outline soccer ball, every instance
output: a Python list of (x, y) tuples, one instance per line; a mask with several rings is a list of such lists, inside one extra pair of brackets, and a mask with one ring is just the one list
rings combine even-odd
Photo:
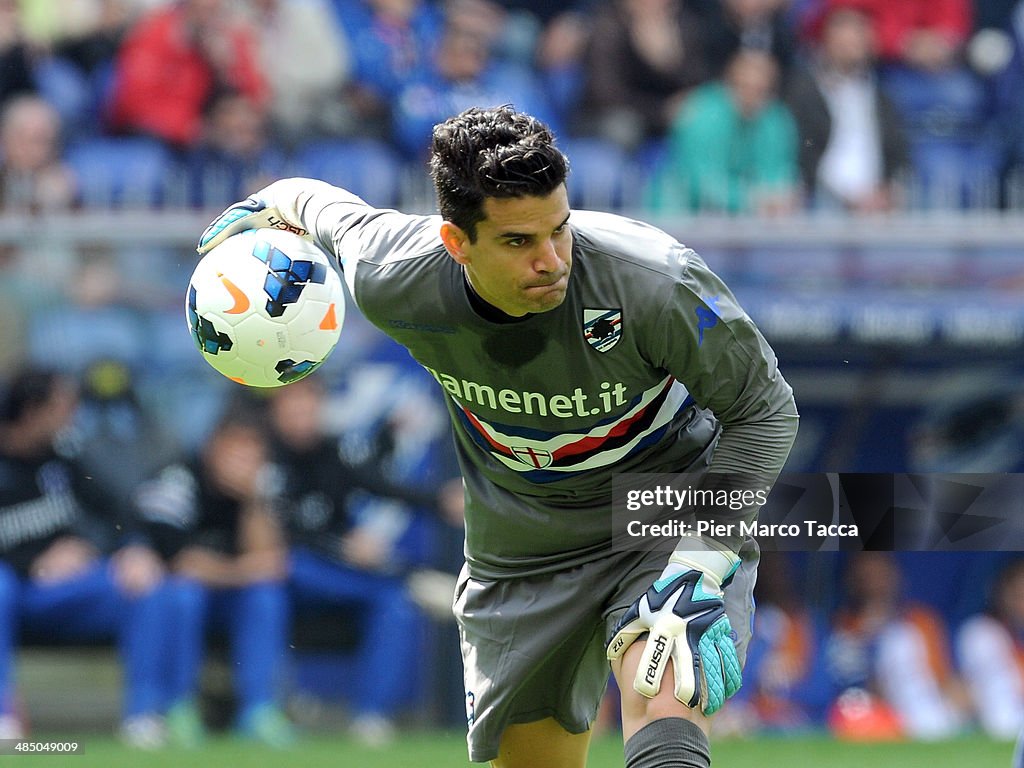
[(202, 357), (221, 374), (244, 385), (256, 387), (278, 387), (302, 378), (316, 369), (336, 346), (344, 320), (345, 298), (341, 281), (330, 260), (316, 245), (290, 232), (262, 227), (235, 234), (208, 252), (197, 264), (188, 287), (185, 308), (189, 331)]

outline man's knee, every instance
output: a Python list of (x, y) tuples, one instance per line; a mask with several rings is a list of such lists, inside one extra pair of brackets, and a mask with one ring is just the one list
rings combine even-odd
[(627, 768), (657, 768), (661, 766), (679, 766), (683, 768), (710, 768), (710, 751), (708, 739), (709, 721), (698, 709), (692, 709), (675, 697), (673, 661), (669, 661), (665, 671), (662, 684), (655, 696), (648, 698), (634, 691), (633, 684), (643, 650), (643, 642), (636, 642), (622, 655), (613, 668), (621, 693), (622, 727)]
[(616, 681), (620, 689), (623, 735), (627, 739), (642, 728), (656, 721), (668, 718), (678, 718), (694, 723), (707, 734), (708, 728), (708, 719), (699, 710), (691, 708), (676, 698), (674, 691), (674, 669), (672, 660), (668, 662), (661, 687), (654, 697), (643, 696), (632, 687), (643, 650), (643, 642), (639, 641), (633, 644), (613, 666)]
[(552, 718), (529, 723), (509, 725), (502, 735), (498, 758), (490, 762), (491, 768), (585, 768), (591, 732), (575, 734), (568, 732)]

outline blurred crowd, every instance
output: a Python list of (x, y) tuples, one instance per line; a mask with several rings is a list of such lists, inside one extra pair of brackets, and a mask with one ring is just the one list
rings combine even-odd
[[(20, 738), (30, 731), (33, 715), (20, 698), (14, 666), (16, 649), (23, 644), (116, 644), (124, 674), (122, 740), (135, 747), (201, 746), (212, 723), (230, 725), (242, 735), (280, 749), (292, 745), (296, 733), (285, 706), (299, 676), (304, 653), (344, 654), (353, 659), (346, 678), (326, 691), (326, 699), (346, 708), (350, 732), (365, 743), (383, 745), (393, 737), (396, 719), (422, 705), (429, 676), (424, 654), (436, 655), (424, 637), (429, 618), (449, 619), (455, 562), (446, 556), (445, 531), (461, 535), (462, 483), (437, 457), (446, 452), (415, 435), (416, 446), (401, 445), (411, 431), (397, 425), (375, 432), (365, 446), (345, 446), (331, 426), (337, 406), (317, 378), (308, 378), (263, 397), (244, 392), (230, 401), (194, 450), (183, 450), (136, 397), (128, 370), (113, 361), (102, 361), (81, 379), (50, 369), (23, 369), (4, 394), (0, 416), (0, 738)], [(203, 697), (202, 671), (211, 652), (225, 653), (231, 672), (230, 704), (214, 712)], [(326, 626), (327, 643), (310, 635)]]
[[(430, 419), (431, 403), (404, 392), (405, 407), (386, 410), (386, 422), (366, 429), (353, 422), (353, 413), (374, 409), (368, 388), (396, 385), (379, 371), (343, 397), (319, 374), (262, 395), (236, 388), (195, 446), (185, 448), (138, 397), (129, 368), (101, 359), (77, 376), (47, 368), (27, 367), (13, 378), (0, 401), (0, 737), (15, 738), (31, 732), (33, 713), (20, 694), (14, 667), (19, 647), (115, 644), (124, 675), (120, 737), (135, 748), (200, 747), (211, 730), (227, 728), (277, 749), (295, 744), (302, 697), (339, 707), (351, 736), (376, 747), (389, 744), (403, 725), (448, 722), (427, 703), (453, 682), (439, 679), (441, 651), (429, 629), (451, 621), (450, 602), (461, 552), (462, 489), (451, 460), (442, 414)], [(1024, 727), (1024, 560), (1016, 553), (764, 552), (755, 595), (758, 605), (743, 687), (715, 721), (719, 733), (737, 735), (828, 732), (843, 740), (942, 739), (973, 732), (1008, 741)], [(203, 683), (203, 671), (211, 657), (229, 660), (229, 691), (219, 699)], [(614, 689), (601, 726), (614, 725)], [(348, 658), (339, 675), (329, 661)]]
[(0, 6), (0, 196), (4, 208), (48, 210), (79, 206), (222, 207), (281, 175), (311, 175), (344, 184), (378, 204), (424, 204), (423, 161), (433, 124), (470, 105), (510, 103), (551, 123), (574, 165), (573, 204), (644, 209), (667, 214), (694, 212), (780, 214), (804, 209), (874, 213), (900, 209), (1021, 207), (1024, 203), (1024, 5), (1014, 0), (579, 0), (564, 4), (508, 0), (5, 0)]
[[(841, 558), (832, 552), (829, 569), (839, 565), (837, 582), (819, 572), (833, 593), (828, 598), (794, 582), (808, 574), (782, 553), (765, 554), (758, 582), (758, 609), (744, 687), (723, 711), (721, 729), (738, 733), (795, 733), (824, 728), (840, 739), (858, 741), (949, 738), (973, 731), (1004, 741), (1014, 740), (1024, 724), (1024, 558), (1017, 555), (864, 552)], [(976, 601), (966, 601), (956, 586), (967, 579), (978, 592)]]

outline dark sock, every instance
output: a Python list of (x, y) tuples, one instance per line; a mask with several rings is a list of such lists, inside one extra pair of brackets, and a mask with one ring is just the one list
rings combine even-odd
[(627, 740), (624, 748), (626, 768), (710, 768), (711, 763), (708, 738), (696, 724), (682, 718), (663, 718), (654, 721), (643, 727)]

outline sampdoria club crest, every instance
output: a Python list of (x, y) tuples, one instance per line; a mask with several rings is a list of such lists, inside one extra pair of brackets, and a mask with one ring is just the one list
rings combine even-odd
[(621, 338), (622, 322), (622, 308), (610, 309), (585, 309), (583, 311), (583, 328), (585, 339), (596, 350), (603, 353), (613, 348)]

